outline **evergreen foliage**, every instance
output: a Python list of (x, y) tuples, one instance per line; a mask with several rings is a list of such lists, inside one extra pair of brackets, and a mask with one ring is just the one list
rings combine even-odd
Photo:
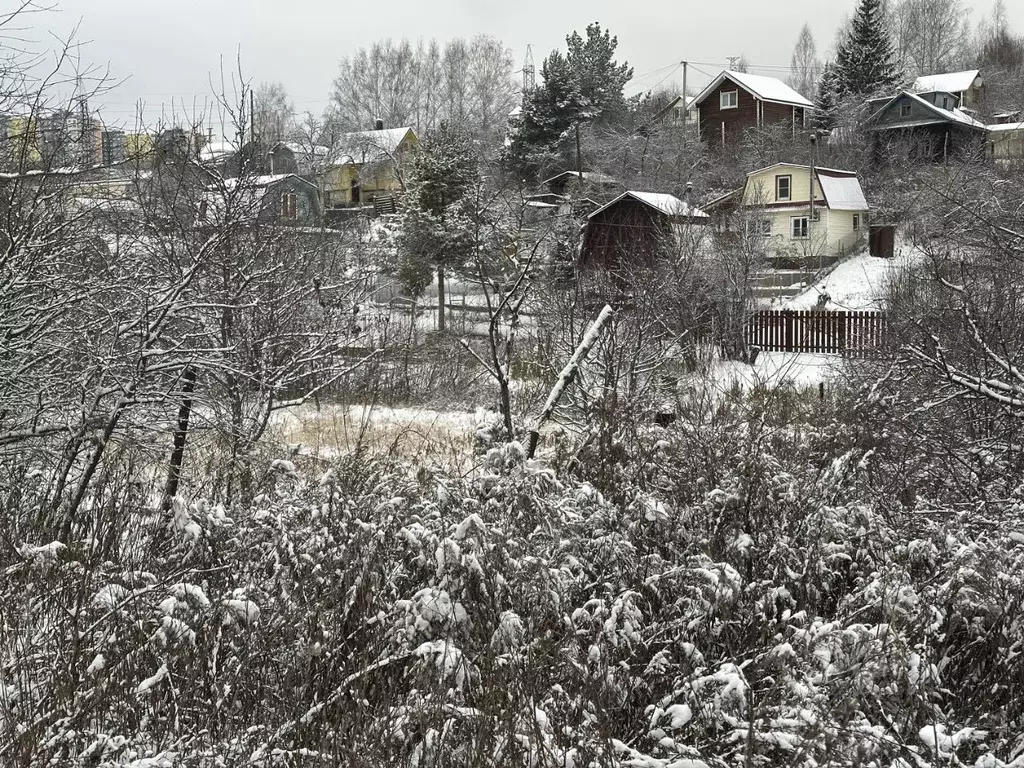
[(471, 257), (474, 244), (475, 192), (480, 180), (478, 166), (471, 142), (467, 135), (451, 124), (442, 123), (438, 128), (426, 134), (415, 157), (398, 235), (399, 277), (404, 288), (413, 296), (421, 295), (430, 282), (434, 271), (461, 267)]
[(626, 63), (618, 63), (614, 58), (618, 38), (603, 30), (597, 22), (587, 26), (585, 38), (576, 32), (566, 37), (567, 54), (554, 50), (544, 61), (541, 68), (542, 84), (524, 96), (521, 124), (512, 144), (512, 154), (521, 164), (529, 154), (558, 152), (574, 127), (587, 122), (608, 123), (622, 117), (627, 110), (623, 89), (632, 77), (633, 69)]
[(567, 37), (567, 52), (566, 61), (574, 79), (580, 96), (580, 114), (583, 119), (598, 121), (613, 119), (622, 115), (626, 108), (623, 91), (633, 74), (633, 68), (626, 63), (618, 64), (614, 58), (618, 40), (606, 30), (602, 32), (600, 25), (596, 22), (587, 26), (585, 40), (576, 32)]
[(830, 132), (835, 129), (838, 121), (838, 111), (842, 100), (840, 76), (837, 66), (834, 62), (827, 62), (824, 67), (817, 86), (816, 110), (813, 114), (813, 124), (816, 129)]
[(864, 98), (880, 93), (885, 94), (897, 87), (901, 79), (894, 45), (887, 28), (882, 0), (860, 0), (847, 37), (837, 50), (835, 63), (841, 92), (846, 95)]

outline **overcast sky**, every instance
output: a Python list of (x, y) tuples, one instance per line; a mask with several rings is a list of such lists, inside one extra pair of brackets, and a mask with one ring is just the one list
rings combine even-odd
[[(219, 78), (221, 56), (230, 69), (240, 53), (245, 76), (255, 83), (276, 79), (284, 84), (298, 110), (320, 112), (326, 104), (339, 58), (382, 37), (447, 39), (484, 32), (499, 38), (512, 50), (519, 69), (528, 43), (532, 45), (538, 67), (549, 50), (563, 45), (567, 34), (597, 20), (619, 38), (619, 61), (626, 60), (635, 67), (635, 79), (626, 90), (630, 93), (680, 81), (679, 60), (692, 61), (689, 83), (698, 87), (727, 65), (729, 56), (745, 55), (755, 73), (785, 77), (793, 45), (803, 22), (809, 22), (821, 53), (831, 46), (840, 19), (851, 13), (856, 0), (671, 0), (501, 0), (388, 0), (384, 2), (335, 0), (60, 0), (60, 14), (36, 18), (40, 25), (59, 32), (80, 23), (79, 39), (88, 42), (83, 58), (109, 67), (113, 77), (128, 81), (96, 104), (109, 124), (130, 118), (139, 99), (145, 100), (148, 121), (174, 105), (200, 103), (210, 94), (210, 77)], [(1012, 27), (1024, 31), (1024, 1), (1007, 3)], [(994, 0), (976, 0), (972, 17), (975, 22), (990, 11)]]

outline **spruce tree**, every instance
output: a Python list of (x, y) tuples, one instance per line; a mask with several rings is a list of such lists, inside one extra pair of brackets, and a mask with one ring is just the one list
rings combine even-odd
[(838, 67), (834, 62), (827, 62), (823, 69), (817, 85), (816, 109), (813, 115), (813, 123), (815, 128), (821, 131), (830, 132), (834, 130), (837, 124), (840, 106), (842, 99), (841, 86)]
[(895, 48), (886, 23), (883, 0), (860, 0), (847, 37), (837, 51), (836, 60), (840, 90), (845, 95), (861, 98), (891, 93), (898, 85), (901, 79), (896, 62)]

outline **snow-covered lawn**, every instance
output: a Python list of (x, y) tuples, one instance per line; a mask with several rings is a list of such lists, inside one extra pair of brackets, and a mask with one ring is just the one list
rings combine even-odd
[(754, 366), (737, 361), (719, 360), (712, 365), (710, 381), (712, 388), (719, 393), (727, 392), (738, 386), (748, 391), (756, 386), (772, 388), (787, 386), (803, 389), (816, 386), (841, 374), (846, 360), (841, 355), (773, 352), (760, 352)]
[(814, 308), (822, 293), (828, 293), (829, 299), (826, 308), (830, 310), (883, 310), (884, 298), (890, 276), (914, 262), (920, 255), (909, 248), (903, 247), (898, 249), (898, 255), (892, 259), (875, 258), (865, 252), (854, 256), (840, 263), (821, 279), (802, 293), (790, 299), (782, 301), (779, 306), (784, 309), (804, 310)]

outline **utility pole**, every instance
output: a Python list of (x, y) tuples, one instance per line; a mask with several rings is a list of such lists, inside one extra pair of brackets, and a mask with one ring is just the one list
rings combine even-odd
[(682, 132), (683, 136), (682, 140), (684, 148), (686, 145), (686, 134), (688, 115), (688, 109), (689, 103), (687, 89), (687, 76), (688, 62), (684, 59), (681, 63), (682, 71)]

